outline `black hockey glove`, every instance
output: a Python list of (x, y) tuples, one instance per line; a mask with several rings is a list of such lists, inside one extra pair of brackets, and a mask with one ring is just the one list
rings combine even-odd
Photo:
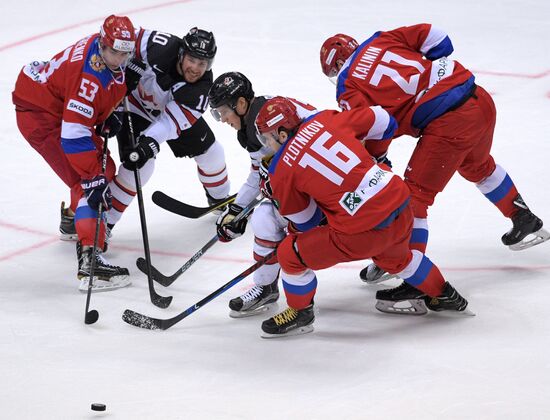
[(273, 155), (269, 156), (263, 157), (259, 167), (260, 183), (260, 190), (263, 196), (271, 200), (273, 194), (270, 182), (269, 175), (269, 166), (271, 162)]
[(158, 142), (154, 138), (143, 136), (138, 137), (138, 144), (134, 149), (130, 149), (124, 157), (123, 160), (123, 165), (126, 169), (133, 170), (137, 169), (142, 168), (149, 159), (154, 158), (159, 151), (160, 147)]
[(392, 168), (392, 163), (387, 157), (387, 152), (386, 152), (378, 157), (373, 157), (378, 164), (384, 164), (391, 168)]
[(103, 206), (103, 210), (107, 210), (111, 207), (112, 199), (112, 195), (106, 177), (103, 175), (98, 175), (90, 180), (81, 180), (81, 186), (87, 200), (89, 207), (97, 211), (99, 208), (100, 202)]
[(127, 63), (125, 71), (125, 77), (127, 89), (127, 95), (129, 95), (132, 91), (136, 89), (138, 85), (140, 80), (144, 73), (146, 68), (146, 64), (139, 60), (133, 58)]
[(122, 127), (123, 113), (118, 111), (113, 111), (106, 120), (102, 123), (96, 126), (95, 133), (100, 136), (109, 138), (117, 135), (120, 131)]
[(228, 242), (242, 235), (245, 231), (248, 220), (246, 217), (240, 220), (236, 223), (232, 223), (237, 215), (244, 209), (241, 206), (231, 203), (218, 218), (216, 223), (217, 227), (217, 231), (220, 241), (224, 242)]

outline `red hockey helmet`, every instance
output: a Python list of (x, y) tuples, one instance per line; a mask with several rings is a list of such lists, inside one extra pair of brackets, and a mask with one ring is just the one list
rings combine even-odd
[(270, 135), (274, 138), (278, 138), (278, 133), (280, 129), (284, 129), (288, 132), (292, 132), (300, 125), (301, 121), (296, 106), (287, 98), (278, 96), (268, 100), (261, 108), (256, 118), (255, 123), (256, 129), (259, 135), (260, 140), (264, 146), (268, 145), (266, 136)]
[(335, 77), (338, 73), (338, 69), (336, 64), (337, 60), (345, 61), (350, 57), (359, 45), (355, 39), (345, 34), (337, 34), (325, 40), (320, 51), (320, 60), (323, 73), (329, 77)]
[(129, 53), (133, 52), (135, 47), (135, 30), (133, 25), (129, 18), (125, 16), (118, 16), (112, 15), (107, 17), (100, 29), (100, 40), (102, 45), (110, 47), (118, 51)]

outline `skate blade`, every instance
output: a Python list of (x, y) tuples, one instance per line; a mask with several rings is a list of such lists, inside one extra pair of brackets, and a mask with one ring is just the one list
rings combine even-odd
[(275, 303), (271, 304), (269, 304), (263, 305), (253, 310), (249, 311), (239, 311), (231, 310), (229, 314), (230, 317), (235, 319), (255, 316), (271, 310)]
[(372, 285), (378, 284), (398, 277), (398, 276), (394, 274), (384, 273), (383, 275), (376, 279), (372, 280), (361, 278), (361, 280), (367, 284)]
[(378, 300), (375, 306), (378, 311), (391, 314), (408, 315), (419, 316), (427, 314), (428, 310), (423, 300), (421, 299), (413, 299), (398, 302)]
[(529, 235), (521, 241), (516, 244), (510, 245), (509, 244), (509, 248), (514, 251), (519, 251), (530, 248), (534, 246), (544, 242), (550, 239), (550, 233), (546, 229), (542, 228), (539, 230)]
[(314, 329), (313, 325), (308, 325), (306, 326), (300, 327), (283, 334), (270, 334), (262, 331), (261, 337), (267, 339), (273, 339), (293, 336), (306, 334), (314, 331)]
[(73, 234), (60, 233), (60, 240), (65, 241), (77, 241), (78, 239), (77, 233)]
[(467, 307), (466, 309), (462, 311), (451, 310), (433, 311), (429, 311), (436, 314), (438, 316), (452, 318), (467, 317), (465, 316), (473, 317), (477, 315)]
[[(113, 277), (111, 281), (106, 281), (98, 279), (94, 275), (94, 282), (93, 280), (92, 290), (94, 293), (101, 292), (109, 291), (130, 286), (131, 282), (128, 278), (128, 276), (121, 276)], [(86, 293), (88, 289), (88, 278), (85, 278), (80, 281), (79, 290), (84, 293)]]

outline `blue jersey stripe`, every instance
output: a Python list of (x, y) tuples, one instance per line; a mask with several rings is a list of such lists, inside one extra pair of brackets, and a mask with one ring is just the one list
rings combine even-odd
[(303, 232), (310, 230), (310, 229), (318, 226), (323, 217), (323, 214), (319, 207), (317, 207), (315, 212), (311, 218), (307, 222), (303, 223), (294, 223), (297, 229)]
[(61, 144), (63, 151), (67, 154), (72, 154), (85, 152), (92, 151), (96, 150), (96, 147), (90, 136), (86, 136), (84, 137), (69, 139), (65, 138), (61, 138)]
[(384, 140), (388, 139), (393, 138), (394, 134), (398, 127), (398, 125), (396, 119), (391, 115), (389, 115), (390, 119), (388, 126), (383, 135), (381, 140)]
[(426, 52), (425, 57), (432, 61), (444, 57), (449, 56), (455, 50), (450, 39), (447, 35), (441, 42)]

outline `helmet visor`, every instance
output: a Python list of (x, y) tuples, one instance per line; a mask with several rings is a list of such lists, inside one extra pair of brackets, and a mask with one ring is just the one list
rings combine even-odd
[(227, 120), (228, 116), (235, 112), (233, 108), (226, 104), (219, 106), (215, 108), (211, 108), (211, 113), (215, 120), (219, 122), (223, 120)]
[(274, 143), (279, 143), (279, 137), (278, 130), (273, 130), (262, 134), (257, 130), (256, 134), (258, 139), (262, 145), (263, 146), (271, 149), (271, 141), (276, 142)]

